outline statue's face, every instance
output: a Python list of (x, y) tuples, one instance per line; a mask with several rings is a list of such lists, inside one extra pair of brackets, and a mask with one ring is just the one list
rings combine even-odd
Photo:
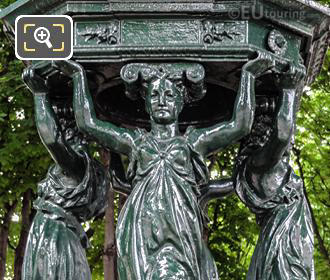
[(178, 116), (181, 111), (183, 107), (183, 96), (178, 90), (172, 82), (166, 79), (157, 79), (157, 80), (149, 84), (147, 91), (146, 100), (146, 108), (152, 119), (157, 123), (164, 124), (168, 124), (173, 123), (178, 120)]

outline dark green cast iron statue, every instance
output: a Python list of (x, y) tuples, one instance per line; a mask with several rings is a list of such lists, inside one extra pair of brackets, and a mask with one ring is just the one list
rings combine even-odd
[(33, 93), (35, 105), (35, 112), (37, 128), (42, 141), (55, 161), (55, 165), (51, 166), (45, 179), (38, 185), (38, 199), (33, 203), (37, 212), (30, 230), (23, 265), (23, 280), (30, 280), (46, 279), (50, 280), (69, 279), (90, 279), (90, 272), (84, 249), (88, 246), (88, 239), (80, 223), (87, 220), (103, 211), (106, 205), (107, 192), (109, 185), (107, 173), (101, 164), (91, 158), (86, 148), (86, 143), (82, 134), (78, 133), (72, 112), (70, 102), (52, 102), (48, 95), (49, 90), (44, 79), (39, 76), (38, 72), (49, 72), (53, 69), (49, 63), (41, 63), (26, 69), (23, 74), (23, 79)]
[[(15, 20), (21, 15), (68, 15), (74, 20), (72, 61), (43, 62), (30, 61), (22, 77), (34, 95), (37, 127), (42, 140), (55, 161), (44, 180), (39, 184), (38, 197), (35, 203), (37, 213), (30, 231), (24, 262), (23, 279), (91, 279), (84, 249), (88, 246), (87, 238), (80, 223), (100, 213), (106, 206), (105, 199), (110, 177), (114, 189), (129, 196), (119, 216), (117, 230), (118, 272), (121, 280), (186, 279), (206, 280), (218, 278), (213, 258), (202, 239), (203, 221), (203, 210), (210, 199), (222, 197), (234, 191), (256, 216), (261, 229), (247, 278), (249, 280), (313, 279), (313, 241), (310, 214), (300, 180), (293, 172), (289, 164), (289, 153), (296, 113), (303, 86), (311, 84), (319, 73), (329, 44), (330, 9), (308, 0), (259, 0), (255, 1), (177, 0), (19, 0), (0, 12), (7, 36), (15, 44)], [(205, 160), (208, 155), (223, 149), (242, 140), (233, 179), (210, 182)], [(87, 147), (92, 139), (113, 153), (109, 172), (90, 155)], [(120, 155), (127, 155), (130, 163), (125, 177)], [(301, 81), (306, 68), (306, 80)]]
[(198, 64), (128, 64), (121, 70), (121, 76), (126, 85), (126, 93), (132, 98), (144, 97), (151, 122), (151, 131), (125, 129), (108, 122), (101, 121), (96, 116), (84, 69), (78, 64), (72, 61), (54, 62), (54, 66), (67, 75), (73, 78), (74, 86), (73, 106), (77, 124), (81, 131), (95, 138), (101, 143), (113, 151), (129, 156), (128, 178), (132, 186), (132, 191), (119, 217), (116, 231), (118, 255), (118, 270), (120, 279), (218, 279), (217, 272), (213, 259), (202, 238), (202, 215), (197, 199), (199, 187), (208, 182), (208, 171), (204, 160), (206, 156), (237, 141), (248, 134), (252, 125), (255, 108), (254, 85), (255, 77), (272, 67), (272, 59), (262, 52), (257, 59), (246, 64), (242, 69), (241, 82), (237, 96), (232, 120), (203, 129), (189, 128), (184, 135), (180, 134), (178, 126), (178, 116), (185, 103), (204, 97), (204, 68)]
[[(184, 134), (179, 132), (178, 117), (185, 103), (193, 102), (204, 97), (206, 90), (204, 86), (205, 70), (199, 63), (173, 63), (153, 64), (131, 63), (122, 68), (121, 75), (126, 87), (126, 95), (133, 99), (144, 98), (146, 110), (150, 116), (151, 131), (123, 128), (97, 118), (90, 93), (84, 67), (73, 61), (60, 61), (49, 63), (39, 63), (26, 69), (22, 77), (34, 94), (37, 125), (41, 138), (56, 162), (39, 186), (39, 197), (35, 204), (38, 213), (31, 229), (24, 264), (24, 279), (42, 279), (46, 274), (49, 279), (90, 279), (90, 274), (84, 250), (88, 243), (84, 232), (79, 223), (98, 214), (105, 206), (108, 177), (103, 167), (90, 157), (85, 147), (82, 134), (77, 132), (76, 124), (81, 132), (95, 139), (114, 152), (127, 155), (130, 161), (127, 173), (127, 182), (115, 182), (118, 178), (114, 175), (113, 185), (118, 191), (129, 195), (125, 205), (118, 219), (117, 231), (118, 271), (120, 279), (218, 279), (215, 263), (202, 238), (203, 224), (202, 209), (210, 198), (217, 198), (232, 191), (232, 180), (209, 182), (208, 168), (205, 163), (206, 156), (244, 138), (237, 165), (235, 181), (237, 193), (246, 205), (255, 213), (262, 228), (247, 279), (313, 279), (313, 243), (310, 214), (299, 179), (293, 173), (288, 163), (288, 146), (293, 133), (296, 91), (305, 69), (291, 66), (289, 73), (277, 73), (280, 96), (277, 115), (272, 134), (263, 122), (265, 115), (255, 117), (255, 78), (269, 70), (276, 71), (274, 61), (265, 53), (259, 53), (258, 58), (243, 65), (240, 84), (231, 120), (206, 128), (189, 127)], [(36, 73), (48, 73), (56, 69), (73, 79), (73, 110), (75, 118), (70, 121), (70, 110), (57, 108), (48, 97), (47, 82)], [(60, 126), (58, 118), (62, 111), (66, 120)], [(259, 139), (258, 135), (267, 140), (266, 144)], [(265, 128), (260, 130), (260, 119)], [(255, 127), (249, 136), (253, 121)]]
[(289, 164), (291, 144), (290, 142), (293, 138), (297, 100), (296, 90), (301, 84), (305, 69), (292, 66), (290, 70), (278, 79), (279, 99), (274, 121), (267, 115), (257, 115), (255, 119), (251, 134), (243, 140), (236, 167), (236, 192), (241, 199), (256, 215), (257, 221), (261, 228), (259, 238), (251, 262), (247, 277), (248, 280), (266, 279), (309, 280), (314, 279), (313, 248), (313, 234), (311, 213), (304, 193), (302, 181), (293, 171)]

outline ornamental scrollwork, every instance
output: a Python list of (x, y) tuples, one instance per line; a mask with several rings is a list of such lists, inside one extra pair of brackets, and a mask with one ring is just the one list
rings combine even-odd
[(97, 40), (97, 44), (101, 44), (106, 43), (110, 45), (113, 45), (118, 44), (119, 40), (119, 23), (117, 20), (116, 22), (112, 22), (106, 25), (102, 25), (102, 26), (98, 25), (97, 28), (91, 28), (87, 27), (86, 26), (85, 31), (78, 32), (78, 36), (79, 35), (85, 38), (85, 42), (87, 42), (91, 40)]
[(204, 31), (203, 39), (204, 43), (209, 44), (213, 44), (216, 40), (217, 42), (234, 41), (241, 41), (241, 38), (245, 36), (244, 35), (243, 33), (239, 31), (239, 27), (237, 26), (235, 22), (228, 24), (230, 23), (221, 22), (205, 21), (203, 24), (203, 33)]
[(271, 51), (278, 55), (284, 55), (286, 52), (288, 48), (288, 43), (283, 34), (276, 30), (273, 30), (269, 33), (268, 38), (268, 46)]

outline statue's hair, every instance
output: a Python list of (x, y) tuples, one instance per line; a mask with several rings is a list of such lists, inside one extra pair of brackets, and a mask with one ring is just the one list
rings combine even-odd
[(252, 154), (263, 147), (267, 143), (272, 132), (272, 125), (271, 127), (273, 121), (272, 117), (268, 115), (260, 114), (255, 117), (250, 134), (245, 137), (241, 140), (239, 151), (237, 156), (235, 160), (234, 169), (234, 178), (240, 170), (240, 167), (245, 160)]
[(258, 115), (260, 116), (256, 116), (254, 122), (252, 126), (251, 133), (241, 141), (241, 143), (242, 151), (247, 149), (250, 151), (256, 150), (261, 148), (267, 143), (272, 132), (272, 127), (273, 119), (271, 116), (267, 115)]
[(184, 84), (181, 77), (179, 77), (172, 75), (169, 73), (165, 73), (162, 75), (156, 75), (152, 77), (148, 80), (144, 80), (141, 84), (141, 89), (140, 96), (144, 99), (145, 99), (147, 90), (150, 83), (160, 79), (165, 79), (171, 81), (174, 85), (175, 87), (182, 96), (184, 100), (185, 104), (186, 103), (190, 102), (189, 98), (189, 94), (187, 88)]
[[(265, 106), (265, 102), (262, 104), (257, 104), (257, 113), (252, 126), (251, 133), (241, 140), (241, 143), (238, 155), (236, 159), (234, 172), (238, 172), (238, 170), (242, 162), (248, 157), (266, 145), (269, 141), (274, 129), (275, 118), (278, 116), (275, 113), (275, 99), (269, 97), (266, 103), (269, 103)], [(294, 144), (295, 137), (294, 132), (291, 137), (290, 142), (286, 148), (286, 150), (283, 155), (288, 157)], [(264, 107), (261, 109), (260, 113), (260, 107)], [(258, 111), (259, 106), (259, 113)]]
[(61, 102), (62, 103), (57, 103), (53, 105), (53, 109), (59, 124), (64, 137), (64, 139), (68, 144), (73, 145), (85, 145), (87, 142), (87, 140), (83, 134), (79, 131), (75, 120), (72, 106), (64, 102), (63, 103)]
[(275, 98), (259, 98), (256, 103), (257, 103), (256, 108), (256, 115), (254, 119), (250, 134), (245, 137), (241, 140), (239, 155), (241, 157), (245, 157), (257, 150), (261, 148), (268, 142), (270, 137), (272, 133), (273, 127), (275, 108)]
[(205, 71), (202, 65), (194, 63), (189, 63), (185, 64), (181, 63), (171, 64), (150, 64), (132, 63), (123, 67), (121, 71), (121, 77), (125, 84), (126, 90), (126, 94), (130, 99), (135, 100), (141, 97), (145, 99), (147, 89), (150, 83), (159, 79), (166, 79), (171, 81), (182, 95), (185, 103), (188, 103), (202, 99), (205, 96), (206, 92), (204, 84)]

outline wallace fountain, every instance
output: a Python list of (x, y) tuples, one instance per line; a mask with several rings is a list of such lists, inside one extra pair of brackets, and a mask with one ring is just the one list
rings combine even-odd
[[(118, 219), (116, 230), (119, 280), (179, 280), (190, 279), (203, 280), (218, 279), (218, 274), (213, 257), (203, 239), (203, 229), (206, 221), (203, 210), (210, 199), (223, 198), (235, 191), (241, 200), (256, 216), (260, 229), (260, 233), (247, 276), (249, 280), (314, 280), (313, 233), (310, 211), (303, 190), (302, 182), (290, 166), (290, 152), (295, 132), (295, 121), (303, 88), (313, 82), (320, 71), (330, 38), (330, 10), (312, 1), (302, 0), (283, 1), (279, 0), (206, 0), (202, 1), (188, 0), (20, 0), (0, 12), (9, 40), (15, 41), (15, 19), (21, 15), (69, 15), (74, 21), (74, 51), (71, 60), (27, 62), (22, 78), (33, 95), (35, 106), (35, 119), (40, 137), (55, 162), (38, 186), (38, 197), (34, 204), (37, 212), (30, 230), (23, 266), (23, 280), (52, 279), (91, 279), (85, 249), (89, 242), (81, 223), (104, 211), (109, 186), (128, 197)], [(211, 182), (206, 162), (209, 156), (240, 142), (233, 178)], [(115, 167), (108, 170), (91, 155), (87, 148), (91, 140), (114, 153), (127, 156), (129, 160), (125, 178), (117, 178)]]

